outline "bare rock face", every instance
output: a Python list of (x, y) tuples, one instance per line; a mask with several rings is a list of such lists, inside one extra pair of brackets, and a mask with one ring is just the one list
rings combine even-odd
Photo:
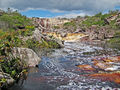
[(119, 13), (115, 15), (113, 15), (109, 17), (104, 20), (106, 24), (110, 24), (110, 22), (117, 19), (120, 15), (120, 13)]
[(105, 27), (97, 28), (97, 26), (93, 25), (95, 26), (92, 26), (88, 29), (86, 30), (86, 34), (89, 35), (90, 40), (102, 40), (112, 38), (114, 35), (114, 30), (109, 29), (111, 28)]
[(39, 64), (39, 63), (41, 60), (38, 56), (32, 49), (24, 48), (20, 48), (14, 47), (13, 50), (13, 54), (15, 57), (19, 57), (22, 61), (23, 62), (24, 62), (30, 67), (34, 67)]
[(40, 31), (38, 30), (40, 29), (36, 29), (33, 33), (32, 38), (36, 39), (35, 40), (40, 42), (42, 37), (42, 35)]

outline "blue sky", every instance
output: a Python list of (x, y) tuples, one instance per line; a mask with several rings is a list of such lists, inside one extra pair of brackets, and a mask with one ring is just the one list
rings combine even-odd
[(24, 15), (28, 16), (29, 17), (53, 17), (60, 16), (66, 14), (65, 12), (54, 12), (47, 10), (30, 10), (26, 11), (21, 11), (21, 14)]
[(120, 9), (120, 0), (0, 0), (0, 8), (4, 10), (6, 10), (8, 7), (14, 9), (14, 10), (18, 10), (20, 12), (24, 15), (28, 16), (29, 17), (54, 17), (58, 16), (65, 17), (71, 17), (80, 16), (91, 15), (101, 12), (106, 12), (110, 10)]
[[(40, 9), (40, 10), (27, 10), (27, 11), (22, 11), (20, 12), (23, 15), (27, 16), (27, 17), (47, 17), (47, 18), (51, 18), (51, 17), (60, 17), (63, 16), (64, 17), (64, 16), (66, 17), (70, 15), (71, 16), (73, 17), (78, 15), (79, 16), (79, 15), (81, 16), (81, 15), (84, 16), (85, 14), (82, 13), (81, 11), (78, 10), (78, 11), (61, 11), (61, 12), (50, 11), (50, 10), (42, 10)], [(88, 15), (86, 14), (86, 15)]]
[[(28, 10), (26, 11), (22, 11), (20, 12), (21, 14), (26, 16), (29, 17), (48, 17), (46, 18), (57, 17), (57, 16), (60, 17), (58, 16), (70, 15), (72, 13), (73, 15), (73, 13), (79, 16), (82, 12), (78, 11), (73, 11), (69, 12), (63, 11), (65, 12), (55, 12), (48, 10)], [(116, 6), (117, 7), (113, 7), (115, 8), (111, 10), (120, 10), (120, 6)], [(110, 10), (106, 10), (104, 11), (102, 12), (105, 13), (106, 13)], [(82, 16), (87, 15), (87, 13), (85, 14)], [(89, 15), (91, 15), (90, 13)]]

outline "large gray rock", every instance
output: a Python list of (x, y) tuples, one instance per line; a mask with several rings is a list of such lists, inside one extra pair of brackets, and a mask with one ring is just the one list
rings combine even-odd
[(64, 45), (62, 41), (58, 39), (54, 38), (50, 38), (49, 35), (45, 34), (40, 34), (42, 33), (38, 30), (40, 29), (36, 29), (34, 32), (33, 36), (32, 36), (35, 40), (40, 42), (41, 44), (41, 39), (52, 41), (58, 42), (57, 43), (61, 46), (59, 47), (64, 47)]
[(39, 30), (40, 29), (35, 29), (35, 31), (33, 33), (32, 38), (36, 39), (35, 40), (40, 42), (42, 37), (43, 36)]
[(34, 67), (39, 64), (39, 63), (41, 60), (38, 56), (32, 49), (24, 48), (20, 48), (14, 47), (12, 53), (13, 51), (13, 55), (16, 57), (18, 57), (23, 61), (21, 62), (25, 62), (29, 67)]

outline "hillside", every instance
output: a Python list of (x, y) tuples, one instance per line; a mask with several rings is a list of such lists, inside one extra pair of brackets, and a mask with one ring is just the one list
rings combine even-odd
[(93, 16), (78, 17), (74, 19), (71, 20), (71, 22), (65, 23), (63, 27), (65, 29), (66, 29), (67, 32), (70, 32), (68, 31), (75, 33), (83, 33), (88, 35), (89, 37), (90, 42), (92, 40), (99, 40), (101, 41), (110, 40), (109, 42), (111, 43), (120, 42), (119, 38), (120, 36), (120, 12), (118, 11), (110, 11), (109, 13), (105, 14), (99, 13)]
[[(62, 37), (60, 38), (64, 38), (68, 33), (80, 33), (84, 34), (88, 36), (87, 40), (92, 41), (109, 41), (110, 43), (114, 43), (118, 42), (119, 44), (120, 40), (119, 41), (120, 33), (120, 13), (117, 9), (116, 11), (108, 11), (110, 12), (105, 14), (99, 13), (93, 16), (88, 16), (82, 17), (78, 16), (77, 18), (73, 18), (69, 19), (65, 18), (61, 19), (59, 18), (58, 20), (53, 18), (54, 19), (48, 20), (50, 19), (34, 18), (33, 17), (34, 23), (34, 25), (40, 30), (44, 30), (40, 32), (46, 33), (44, 32), (54, 33), (59, 34), (56, 36)], [(84, 41), (84, 40), (85, 39), (81, 40)], [(56, 23), (51, 23), (54, 22)], [(60, 22), (61, 20), (61, 24)], [(60, 36), (58, 35), (60, 34)]]

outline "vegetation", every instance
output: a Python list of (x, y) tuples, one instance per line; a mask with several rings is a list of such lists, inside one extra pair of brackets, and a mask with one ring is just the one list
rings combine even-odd
[[(12, 78), (16, 79), (20, 76), (21, 72), (25, 71), (24, 69), (27, 67), (25, 63), (21, 61), (19, 57), (14, 57), (12, 53), (13, 46), (14, 47), (21, 47), (34, 49), (35, 48), (58, 48), (59, 46), (59, 44), (54, 41), (50, 41), (43, 39), (42, 38), (40, 42), (33, 39), (23, 40), (21, 39), (27, 37), (32, 36), (33, 32), (35, 29), (36, 28), (32, 25), (32, 21), (28, 18), (26, 16), (22, 16), (21, 14), (16, 11), (14, 11), (12, 12), (9, 8), (7, 12), (3, 11), (1, 15), (0, 13), (0, 69), (5, 73), (9, 74)], [(5, 78), (1, 78), (0, 81), (0, 87), (3, 82), (6, 82)]]
[(4, 34), (0, 36), (0, 58), (1, 56), (0, 61), (1, 61), (0, 64), (3, 71), (3, 72), (7, 73), (11, 75), (11, 77), (15, 78), (13, 79), (17, 78), (24, 68), (26, 67), (25, 64), (20, 61), (19, 57), (14, 57), (12, 54), (12, 49), (13, 47), (17, 47), (22, 46), (23, 42), (18, 36), (16, 36), (15, 32), (10, 33), (6, 32), (3, 32)]
[(74, 21), (70, 22), (64, 23), (64, 26), (75, 26), (76, 25)]
[(114, 11), (108, 11), (110, 12), (105, 14), (99, 13), (93, 16), (88, 16), (84, 18), (86, 19), (79, 24), (81, 26), (79, 27), (84, 27), (88, 28), (92, 26), (92, 25), (96, 25), (101, 27), (104, 26), (108, 26), (113, 29), (119, 29), (119, 25), (116, 24), (116, 20), (120, 17), (118, 17), (114, 20), (112, 20), (108, 23), (106, 23), (105, 19), (106, 21), (106, 18), (112, 17), (110, 16), (114, 16), (118, 14), (118, 10)]
[(56, 29), (60, 29), (60, 27), (59, 26), (55, 26), (52, 28)]
[(77, 25), (75, 21), (73, 19), (73, 21), (65, 23), (63, 24), (65, 25), (63, 25), (65, 29), (69, 29), (70, 28), (74, 30), (76, 30), (77, 26), (75, 25)]
[[(108, 42), (110, 43), (114, 43), (112, 44), (116, 43), (120, 43), (120, 13), (117, 9), (116, 11), (109, 11), (109, 12), (104, 14), (100, 13), (97, 14), (93, 16), (89, 16), (81, 17), (78, 16), (77, 18), (73, 19), (70, 20), (72, 21), (64, 24), (64, 28), (69, 30), (69, 31), (71, 30), (72, 32), (76, 31), (77, 28), (79, 30), (80, 28), (83, 32), (87, 32), (87, 30), (91, 30), (94, 29), (94, 32), (99, 35), (102, 33), (100, 32), (105, 32), (105, 37), (103, 37), (104, 38), (100, 40), (103, 40), (105, 38), (105, 39), (109, 39), (107, 37), (111, 38), (112, 34), (114, 34), (115, 33), (113, 33), (114, 31), (116, 33), (115, 34), (114, 37)], [(110, 35), (107, 35), (107, 31), (109, 34)], [(112, 32), (111, 32), (112, 30), (113, 32)], [(100, 39), (101, 38), (102, 38), (101, 36)], [(100, 31), (101, 30), (103, 31)]]
[(116, 44), (114, 43), (119, 44), (120, 44), (120, 31), (118, 31), (114, 34), (114, 38), (110, 39), (108, 42), (112, 44)]
[(20, 28), (23, 28), (28, 25), (32, 25), (32, 24), (31, 20), (26, 17), (27, 16), (22, 16), (21, 14), (16, 11), (14, 11), (12, 12), (9, 8), (8, 11), (4, 12), (0, 17), (0, 29), (2, 29), (4, 31), (11, 31), (16, 30)]

